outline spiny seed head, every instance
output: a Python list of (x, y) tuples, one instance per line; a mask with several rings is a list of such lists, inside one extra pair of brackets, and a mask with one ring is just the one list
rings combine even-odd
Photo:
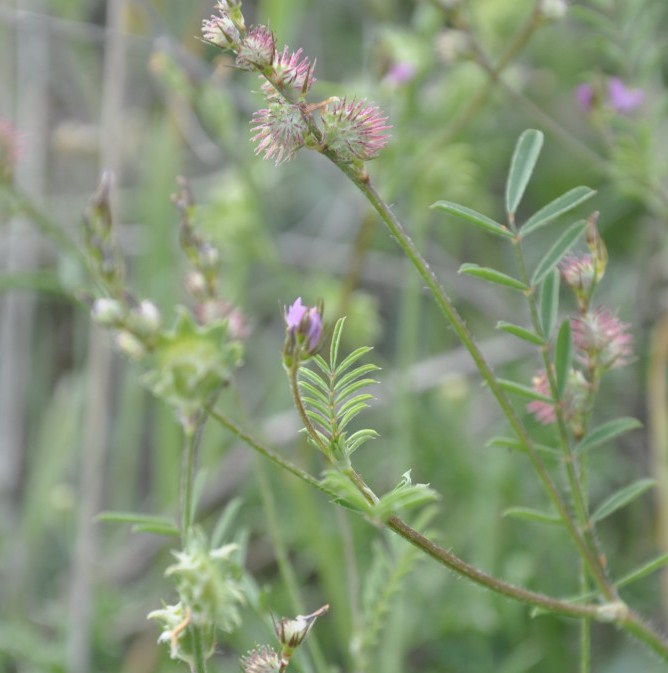
[(249, 31), (240, 44), (237, 54), (236, 63), (239, 67), (250, 70), (255, 69), (262, 69), (272, 65), (275, 54), (275, 39), (273, 34), (269, 29), (264, 26), (256, 26)]
[(254, 134), (251, 140), (256, 143), (255, 154), (264, 153), (264, 159), (274, 159), (276, 165), (291, 159), (294, 155), (304, 144), (304, 136), (308, 128), (299, 107), (282, 101), (277, 101), (270, 104), (269, 108), (261, 109), (254, 113), (252, 121), (253, 126), (251, 130)]
[(201, 31), (203, 40), (223, 49), (233, 49), (237, 48), (241, 39), (241, 35), (238, 28), (227, 13), (222, 13), (219, 15), (213, 15), (208, 19), (203, 20)]
[(261, 646), (251, 651), (245, 656), (240, 659), (240, 662), (243, 673), (278, 673), (281, 669), (281, 661), (278, 655), (273, 649), (266, 646)]
[[(299, 49), (295, 52), (290, 52), (289, 47), (285, 46), (282, 52), (276, 51), (273, 58), (274, 78), (274, 83), (280, 87), (288, 87), (300, 91), (303, 96), (308, 92), (316, 80), (314, 76), (315, 61), (311, 64), (307, 58), (302, 58), (303, 49)], [(273, 85), (265, 81), (262, 85), (262, 89), (269, 100), (274, 100), (280, 96)]]
[(357, 160), (365, 161), (376, 158), (387, 142), (389, 136), (384, 132), (391, 128), (387, 123), (388, 119), (378, 107), (368, 103), (364, 100), (335, 99), (326, 106), (321, 115), (324, 131), (326, 145), (335, 152), (340, 160), (350, 162)]

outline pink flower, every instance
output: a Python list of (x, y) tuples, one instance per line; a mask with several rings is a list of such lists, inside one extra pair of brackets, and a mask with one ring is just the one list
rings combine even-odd
[(321, 117), (324, 128), (325, 143), (337, 156), (340, 160), (348, 162), (356, 160), (366, 161), (375, 158), (387, 143), (388, 135), (384, 132), (391, 128), (387, 123), (388, 119), (379, 108), (368, 103), (364, 100), (349, 100), (344, 99), (333, 99), (322, 112)]
[(599, 308), (571, 319), (571, 327), (574, 344), (578, 351), (580, 360), (588, 367), (600, 367), (602, 371), (623, 366), (629, 362), (633, 354), (633, 338), (629, 331), (630, 325), (622, 322), (605, 308)]

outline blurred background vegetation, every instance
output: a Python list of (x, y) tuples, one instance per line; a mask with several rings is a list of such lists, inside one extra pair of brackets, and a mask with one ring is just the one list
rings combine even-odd
[[(177, 509), (180, 439), (172, 414), (138, 384), (136, 368), (114, 353), (108, 336), (91, 329), (87, 309), (74, 298), (90, 281), (77, 249), (80, 217), (104, 167), (114, 170), (117, 229), (138, 295), (154, 300), (168, 320), (186, 297), (181, 281), (176, 212), (169, 200), (179, 174), (190, 178), (200, 207), (201, 227), (223, 250), (222, 294), (246, 314), (251, 330), (238, 383), (220, 402), (238, 422), (316, 474), (319, 460), (300, 438), (280, 361), (282, 306), (301, 294), (307, 303), (324, 297), (328, 321), (347, 313), (346, 349), (368, 343), (381, 370), (377, 401), (365, 422), (382, 436), (359, 453), (359, 469), (379, 491), (394, 485), (408, 468), (443, 495), (428, 524), (440, 543), (488, 571), (535, 589), (564, 596), (577, 592), (574, 552), (563, 531), (502, 518), (504, 507), (543, 502), (525, 458), (485, 444), (504, 424), (409, 266), (351, 185), (319, 155), (304, 152), (280, 169), (255, 157), (249, 139), (249, 117), (260, 104), (257, 80), (197, 38), (201, 21), (214, 7), (204, 0), (4, 0), (0, 4), (0, 119), (9, 122), (0, 143), (17, 143), (12, 187), (5, 180), (0, 203), (0, 668), (9, 672), (178, 671), (145, 614), (173, 597), (162, 574), (171, 561), (169, 540), (94, 519), (104, 509), (172, 515)], [(279, 40), (317, 60), (314, 101), (331, 95), (368, 96), (390, 114), (392, 142), (369, 170), (460, 307), (499, 372), (529, 382), (538, 357), (492, 329), (498, 319), (527, 320), (520, 299), (455, 273), (462, 261), (513, 269), (512, 251), (428, 206), (438, 199), (457, 201), (500, 219), (504, 179), (516, 137), (528, 126), (545, 132), (545, 148), (523, 207), (528, 214), (579, 183), (598, 189), (594, 204), (611, 259), (599, 298), (634, 326), (638, 360), (610, 376), (594, 416), (598, 423), (618, 415), (637, 415), (646, 427), (591, 458), (592, 500), (599, 503), (614, 487), (654, 472), (663, 448), (665, 363), (668, 206), (667, 158), (668, 4), (663, 0), (583, 0), (572, 4), (563, 18), (535, 25), (537, 4), (531, 0), (249, 0), (243, 4), (248, 23), (268, 23)], [(293, 572), (304, 609), (332, 605), (314, 631), (329, 663), (340, 671), (550, 673), (574, 670), (578, 652), (575, 622), (530, 615), (528, 609), (472, 587), (361, 520), (333, 508), (318, 492), (263, 463), (216, 425), (208, 426), (203, 446), (202, 521), (212, 526), (231, 499), (241, 503), (234, 523), (245, 541), (247, 566), (257, 581), (258, 604), (245, 610), (243, 627), (221, 645), (211, 669), (236, 672), (240, 653), (272, 637), (260, 605), (282, 616), (298, 612), (288, 576)], [(620, 576), (664, 548), (651, 496), (607, 520), (600, 530), (613, 575)], [(657, 662), (611, 629), (594, 626), (594, 656), (598, 672), (659, 670)], [(623, 596), (664, 627), (668, 597), (657, 574), (633, 586)], [(620, 112), (604, 96), (610, 76), (645, 94), (640, 106)], [(573, 92), (588, 83), (595, 94), (591, 109), (579, 105)], [(536, 259), (555, 236), (550, 230), (528, 252)]]

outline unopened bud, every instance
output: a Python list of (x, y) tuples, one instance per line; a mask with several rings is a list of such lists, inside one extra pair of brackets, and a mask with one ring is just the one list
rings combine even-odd
[(563, 0), (541, 0), (539, 10), (543, 17), (549, 20), (554, 21), (558, 20), (564, 17), (568, 9), (567, 1)]
[(201, 299), (206, 297), (208, 287), (205, 275), (198, 271), (192, 271), (185, 277), (185, 284), (188, 291), (191, 294), (197, 299)]
[(325, 605), (309, 615), (299, 615), (294, 618), (282, 618), (275, 624), (276, 634), (281, 644), (289, 654), (302, 643), (310, 631), (317, 618), (326, 613), (329, 609), (329, 605)]
[(155, 304), (148, 300), (142, 300), (137, 306), (132, 309), (128, 318), (128, 327), (141, 336), (151, 336), (160, 330), (161, 322), (161, 318), (159, 310)]
[(117, 327), (122, 321), (125, 315), (125, 307), (120, 301), (109, 298), (99, 298), (94, 301), (91, 310), (91, 316), (94, 322), (104, 327)]
[(313, 355), (318, 349), (321, 343), (323, 335), (322, 312), (322, 305), (310, 307), (304, 306), (300, 297), (285, 311), (284, 316), (286, 327), (286, 338), (283, 351), (285, 366), (290, 367), (295, 360), (304, 361)]
[(121, 330), (116, 336), (116, 344), (120, 351), (132, 359), (138, 360), (142, 358), (147, 354), (147, 350), (141, 341), (131, 333), (125, 330)]
[(201, 267), (204, 271), (214, 270), (218, 267), (220, 260), (220, 253), (216, 247), (208, 243), (202, 243), (198, 249), (198, 260)]

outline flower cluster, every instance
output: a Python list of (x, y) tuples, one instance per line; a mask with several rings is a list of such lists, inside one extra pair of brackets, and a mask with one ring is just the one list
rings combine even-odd
[(578, 353), (578, 359), (589, 371), (598, 368), (603, 371), (624, 366), (630, 362), (633, 352), (633, 338), (629, 331), (630, 325), (621, 321), (607, 309), (601, 307), (581, 315), (576, 316), (571, 319), (571, 327), (574, 344)]
[(230, 50), (236, 54), (236, 65), (243, 69), (258, 72), (262, 80), (261, 89), (268, 106), (253, 114), (251, 131), (256, 153), (279, 164), (292, 158), (300, 148), (308, 147), (327, 154), (332, 160), (342, 163), (361, 162), (376, 158), (387, 142), (387, 118), (377, 107), (362, 100), (340, 100), (335, 97), (321, 103), (307, 104), (306, 97), (316, 80), (314, 75), (315, 61), (311, 62), (300, 49), (293, 52), (286, 46), (281, 50), (277, 48), (274, 34), (267, 27), (260, 25), (246, 30), (239, 2), (219, 0), (216, 6), (218, 13), (202, 22), (202, 36), (205, 41), (220, 48)]
[(554, 389), (545, 370), (540, 371), (532, 380), (533, 390), (544, 399), (535, 399), (527, 405), (527, 409), (542, 424), (553, 424), (556, 419), (556, 408), (560, 409), (563, 421), (569, 425), (576, 436), (584, 426), (582, 422), (590, 409), (592, 395), (598, 388), (600, 378), (609, 370), (623, 366), (631, 361), (633, 353), (633, 342), (629, 326), (603, 307), (592, 308), (592, 299), (596, 288), (605, 273), (608, 257), (606, 248), (597, 228), (598, 212), (588, 217), (586, 239), (589, 252), (566, 255), (559, 265), (560, 274), (577, 301), (578, 313), (570, 318), (570, 330), (576, 365), (570, 372), (565, 388), (558, 402), (554, 396)]

